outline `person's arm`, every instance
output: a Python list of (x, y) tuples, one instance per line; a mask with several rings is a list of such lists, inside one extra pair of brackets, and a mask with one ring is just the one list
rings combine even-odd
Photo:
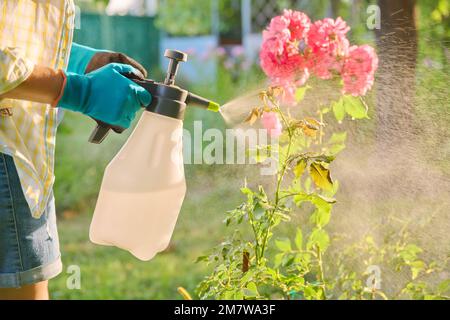
[(141, 106), (148, 106), (151, 102), (151, 96), (149, 92), (123, 75), (126, 74), (139, 72), (130, 65), (112, 63), (85, 75), (81, 75), (61, 70), (57, 71), (44, 67), (36, 66), (31, 74), (22, 84), (0, 96), (0, 98), (20, 99), (51, 104), (55, 107), (59, 107), (84, 114), (108, 124), (124, 128), (128, 128)]
[(5, 98), (25, 100), (50, 104), (55, 107), (59, 107), (84, 114), (108, 124), (124, 128), (128, 128), (140, 107), (149, 105), (151, 101), (151, 96), (149, 92), (126, 77), (125, 74), (133, 73), (137, 76), (140, 72), (135, 68), (126, 64), (110, 63), (87, 74), (78, 74), (61, 70), (56, 70), (46, 67), (35, 65), (18, 54), (19, 50), (0, 50), (0, 100)]
[(35, 65), (30, 75), (28, 75), (26, 79), (13, 89), (0, 95), (0, 99), (8, 98), (11, 99), (26, 100), (30, 101), (50, 104), (54, 104), (60, 95), (64, 82), (64, 76), (62, 72), (46, 67)]
[[(0, 83), (0, 99), (6, 98), (53, 104), (59, 97), (64, 80), (63, 74), (59, 71), (47, 67), (35, 65), (21, 56), (19, 48), (6, 48), (0, 50), (0, 62), (6, 72), (2, 77), (5, 83)], [(137, 75), (143, 78), (147, 76), (147, 72), (144, 67), (133, 59), (123, 54), (104, 50), (99, 50), (85, 46), (73, 43), (71, 48), (71, 52), (67, 71), (72, 73), (81, 74), (89, 73), (110, 63), (121, 63), (130, 65), (141, 72)]]

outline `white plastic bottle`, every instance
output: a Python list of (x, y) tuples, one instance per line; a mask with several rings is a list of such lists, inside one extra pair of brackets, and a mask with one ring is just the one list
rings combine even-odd
[(144, 111), (135, 129), (126, 143), (106, 168), (90, 229), (90, 238), (92, 242), (103, 245), (111, 245), (127, 250), (140, 259), (146, 261), (151, 259), (159, 252), (163, 251), (169, 244), (186, 191), (182, 150), (182, 120), (147, 111)]

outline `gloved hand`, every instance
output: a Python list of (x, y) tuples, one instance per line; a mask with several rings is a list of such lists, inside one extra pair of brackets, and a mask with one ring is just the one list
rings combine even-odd
[(56, 102), (57, 106), (66, 109), (83, 113), (93, 118), (114, 126), (125, 128), (129, 127), (141, 105), (148, 106), (151, 101), (151, 96), (149, 92), (124, 76), (123, 73), (136, 73), (136, 69), (129, 65), (113, 63), (85, 75), (81, 75), (70, 72), (66, 73), (66, 79), (61, 98)]
[(74, 73), (81, 74), (89, 73), (110, 63), (118, 63), (131, 65), (137, 70), (136, 74), (138, 77), (143, 79), (147, 77), (147, 71), (141, 64), (124, 54), (105, 50), (99, 50), (85, 46), (80, 45), (76, 43), (72, 44), (68, 68), (67, 70)]

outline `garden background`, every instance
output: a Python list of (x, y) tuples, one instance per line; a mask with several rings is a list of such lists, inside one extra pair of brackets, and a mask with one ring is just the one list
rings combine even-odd
[[(350, 35), (353, 43), (368, 43), (377, 46), (381, 61), (369, 120), (344, 124), (350, 132), (348, 156), (363, 144), (367, 151), (381, 143), (373, 134), (378, 113), (388, 115), (382, 139), (395, 139), (398, 129), (389, 134), (389, 126), (403, 125), (404, 121), (396, 123), (395, 118), (409, 116), (411, 122), (426, 122), (425, 131), (415, 134), (416, 148), (422, 148), (429, 156), (428, 161), (444, 181), (450, 179), (450, 157), (449, 66), (450, 52), (449, 3), (445, 0), (390, 1), (402, 3), (404, 13), (414, 9), (416, 16), (405, 16), (405, 23), (413, 23), (416, 33), (404, 32), (405, 42), (417, 37), (417, 41), (399, 54), (395, 50), (396, 43), (389, 43), (384, 36), (394, 30), (369, 30), (366, 23), (369, 15), (366, 8), (378, 1), (356, 0), (271, 1), (249, 0), (220, 0), (110, 1), (81, 1), (75, 1), (79, 8), (75, 41), (81, 44), (123, 52), (141, 62), (147, 67), (152, 78), (160, 80), (166, 67), (162, 52), (167, 48), (184, 50), (191, 54), (191, 60), (182, 66), (179, 83), (194, 92), (224, 103), (264, 84), (265, 79), (258, 65), (258, 55), (262, 31), (272, 17), (289, 8), (304, 11), (313, 18), (342, 16), (352, 27)], [(91, 145), (86, 141), (95, 123), (79, 114), (67, 113), (58, 131), (57, 142), (55, 193), (64, 272), (51, 282), (51, 294), (54, 299), (182, 299), (176, 288), (184, 287), (195, 297), (195, 288), (210, 270), (205, 264), (194, 263), (197, 258), (222, 241), (227, 230), (223, 224), (225, 212), (237, 206), (244, 199), (239, 191), (245, 175), (253, 173), (254, 167), (233, 165), (186, 165), (187, 195), (169, 248), (149, 262), (140, 262), (126, 252), (117, 249), (93, 245), (88, 238), (89, 225), (104, 168), (126, 139), (131, 130), (121, 135), (111, 134), (102, 145)], [(447, 233), (449, 229), (448, 199), (443, 199), (440, 206), (431, 201), (428, 207), (421, 206), (423, 217), (431, 217), (432, 212), (439, 217), (438, 225), (426, 226), (420, 237), (427, 252), (433, 256), (448, 256), (450, 243)], [(389, 203), (378, 203), (378, 207), (365, 214), (359, 211), (358, 204), (367, 200), (362, 193), (360, 198), (353, 198), (351, 190), (347, 188), (337, 197), (341, 204), (341, 211), (349, 210), (354, 214), (338, 220), (334, 227), (338, 230), (349, 219), (363, 225), (367, 219), (376, 219), (377, 212), (404, 210), (397, 216), (406, 220), (415, 203), (402, 204), (403, 199), (391, 199)], [(383, 97), (396, 84), (383, 79), (383, 62), (387, 57), (391, 60), (390, 67), (400, 66), (413, 74), (415, 89), (403, 91), (402, 95), (409, 95), (411, 103), (401, 104), (408, 112), (396, 111), (397, 104), (383, 102)], [(185, 127), (191, 130), (193, 120), (202, 120), (204, 128), (214, 127), (224, 130), (227, 125), (216, 115), (193, 109), (188, 111)], [(81, 289), (70, 289), (67, 285), (71, 265), (79, 266), (81, 271)], [(383, 18), (399, 11), (387, 1), (379, 0)], [(365, 174), (344, 159), (342, 175), (347, 176), (354, 170), (355, 174)], [(398, 177), (386, 175), (380, 183), (395, 184)], [(219, 55), (217, 48), (225, 48), (226, 56)], [(426, 202), (429, 198), (418, 195), (417, 201)], [(426, 171), (416, 178), (426, 180)], [(386, 47), (393, 48), (391, 52), (381, 52)], [(434, 232), (435, 236), (423, 236)]]

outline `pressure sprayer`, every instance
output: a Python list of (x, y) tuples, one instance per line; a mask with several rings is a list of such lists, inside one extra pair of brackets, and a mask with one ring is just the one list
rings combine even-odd
[[(151, 93), (152, 101), (142, 114), (137, 125), (125, 144), (106, 168), (90, 228), (90, 238), (93, 243), (114, 246), (127, 250), (141, 260), (149, 260), (168, 246), (186, 193), (182, 147), (182, 130), (184, 113), (187, 105), (197, 106), (213, 111), (219, 111), (219, 105), (216, 103), (189, 92), (175, 85), (175, 79), (180, 62), (187, 62), (187, 54), (174, 50), (166, 50), (165, 57), (170, 59), (167, 73), (164, 83), (147, 80), (138, 79), (130, 75), (129, 77)], [(98, 125), (90, 137), (91, 143), (101, 143), (111, 129), (120, 133), (124, 128), (113, 127), (97, 120)]]

